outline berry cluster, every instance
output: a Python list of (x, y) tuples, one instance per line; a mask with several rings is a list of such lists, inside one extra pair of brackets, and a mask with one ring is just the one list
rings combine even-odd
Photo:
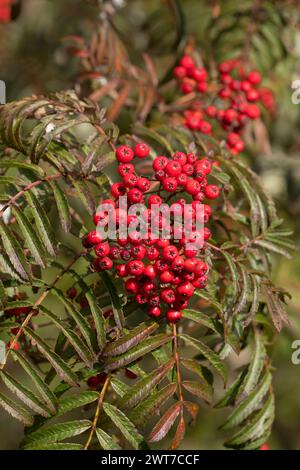
[(194, 59), (190, 56), (186, 55), (181, 58), (179, 65), (174, 70), (174, 75), (177, 79), (181, 92), (185, 94), (196, 92), (200, 94), (199, 99), (193, 100), (191, 107), (184, 112), (184, 125), (190, 129), (198, 131), (204, 134), (211, 134), (214, 127), (214, 135), (226, 140), (227, 146), (234, 155), (243, 151), (245, 145), (241, 137), (242, 132), (249, 121), (259, 118), (260, 114), (259, 101), (267, 109), (273, 112), (275, 106), (273, 94), (268, 88), (257, 88), (261, 81), (260, 72), (253, 70), (249, 72), (241, 61), (236, 59), (220, 63), (218, 69), (218, 74), (215, 79), (211, 78), (204, 67), (196, 65)]
[[(212, 212), (211, 206), (201, 203), (206, 199), (211, 200), (218, 197), (220, 192), (218, 187), (206, 181), (212, 169), (212, 163), (205, 157), (201, 158), (193, 153), (176, 152), (172, 157), (158, 156), (153, 160), (152, 167), (155, 175), (150, 178), (136, 174), (137, 169), (132, 162), (135, 156), (137, 160), (147, 158), (151, 149), (144, 143), (139, 143), (132, 149), (128, 146), (123, 145), (116, 150), (116, 158), (118, 162), (118, 172), (123, 181), (114, 183), (111, 188), (112, 199), (108, 199), (102, 202), (114, 208), (117, 230), (122, 220), (128, 227), (128, 236), (121, 238), (118, 232), (116, 240), (103, 241), (98, 229), (89, 232), (83, 241), (84, 247), (93, 247), (96, 256), (91, 267), (96, 271), (115, 269), (116, 276), (124, 279), (126, 291), (132, 295), (137, 303), (147, 305), (148, 314), (152, 317), (159, 317), (164, 311), (168, 322), (175, 322), (179, 320), (195, 290), (206, 287), (208, 267), (201, 257), (204, 251), (205, 242), (211, 235), (210, 230), (203, 225), (208, 222)], [(152, 228), (148, 229), (147, 236), (142, 236), (135, 230), (131, 231), (130, 227), (135, 218), (119, 206), (119, 196), (127, 196), (128, 208), (137, 203), (143, 203), (145, 208), (141, 217), (146, 221), (152, 220), (153, 210), (167, 204), (171, 214), (170, 219), (166, 220), (163, 213), (159, 212), (157, 223), (159, 233), (153, 233)], [(94, 215), (94, 223), (96, 227), (108, 225), (110, 215), (106, 211), (98, 210)], [(183, 227), (174, 226), (175, 213), (184, 213), (186, 222)], [(166, 238), (162, 236), (163, 227), (170, 221), (170, 237)], [(196, 222), (201, 218), (201, 230)], [(201, 206), (202, 211), (197, 210)]]

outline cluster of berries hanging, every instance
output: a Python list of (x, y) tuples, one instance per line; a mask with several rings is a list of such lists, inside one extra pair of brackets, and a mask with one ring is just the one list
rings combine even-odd
[[(207, 285), (208, 266), (203, 260), (205, 242), (211, 235), (210, 230), (204, 226), (209, 220), (212, 210), (210, 206), (201, 202), (219, 197), (220, 189), (216, 186), (207, 182), (207, 178), (212, 169), (212, 164), (207, 157), (199, 157), (193, 153), (175, 152), (170, 159), (165, 156), (157, 156), (152, 163), (153, 173), (151, 177), (139, 176), (137, 172), (138, 168), (132, 162), (135, 156), (137, 162), (149, 156), (150, 148), (144, 143), (139, 143), (133, 149), (124, 145), (115, 150), (118, 163), (118, 172), (123, 181), (114, 183), (111, 188), (112, 199), (107, 199), (101, 203), (113, 207), (117, 231), (117, 239), (104, 241), (98, 229), (89, 232), (82, 242), (85, 247), (93, 247), (96, 257), (91, 265), (94, 270), (99, 271), (114, 269), (117, 276), (124, 279), (126, 290), (138, 304), (146, 304), (149, 316), (158, 317), (164, 312), (169, 322), (175, 322), (179, 320), (195, 290), (203, 288)], [(136, 230), (130, 231), (130, 224), (136, 220), (136, 216), (127, 213), (131, 206), (140, 203), (144, 205), (142, 216), (145, 221), (150, 222), (155, 208), (165, 205), (170, 209), (171, 217), (167, 220), (162, 212), (159, 212), (157, 221), (158, 233), (153, 233), (151, 226), (146, 236), (141, 237)], [(94, 216), (94, 223), (96, 227), (108, 225), (110, 215), (107, 211), (97, 210)], [(122, 220), (129, 228), (127, 237), (121, 238), (118, 228)], [(184, 226), (174, 226), (174, 216), (184, 212)], [(128, 211), (120, 207), (119, 197), (127, 195)], [(170, 229), (170, 236), (164, 239), (162, 231), (168, 222)], [(201, 217), (201, 228), (196, 224)]]
[(271, 112), (274, 112), (275, 106), (274, 96), (268, 88), (258, 88), (262, 78), (258, 70), (246, 71), (247, 67), (239, 60), (229, 60), (219, 64), (217, 76), (213, 78), (203, 66), (197, 66), (192, 56), (185, 55), (181, 59), (178, 66), (174, 68), (174, 75), (177, 79), (180, 90), (183, 94), (198, 93), (197, 97), (192, 100), (192, 105), (184, 113), (184, 125), (190, 129), (209, 135), (213, 133), (221, 139), (226, 139), (227, 146), (234, 155), (243, 151), (245, 144), (241, 137), (247, 123), (260, 117), (261, 112), (258, 104), (260, 103)]

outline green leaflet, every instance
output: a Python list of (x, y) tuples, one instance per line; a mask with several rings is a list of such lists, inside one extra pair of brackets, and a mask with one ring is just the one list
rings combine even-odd
[(105, 363), (106, 370), (114, 370), (125, 366), (131, 363), (140, 357), (144, 356), (148, 353), (158, 348), (167, 342), (171, 341), (172, 337), (165, 334), (159, 334), (143, 341), (130, 350), (123, 354), (112, 358), (108, 358)]
[(99, 443), (101, 446), (103, 450), (121, 450), (121, 447), (105, 432), (101, 429), (100, 428), (96, 428), (96, 433)]
[(141, 379), (130, 388), (124, 395), (121, 400), (121, 404), (127, 408), (132, 408), (146, 398), (164, 378), (172, 368), (174, 364), (174, 360), (172, 359), (156, 369), (152, 372)]
[(23, 450), (60, 450), (58, 451), (65, 450), (83, 450), (83, 446), (81, 444), (71, 443), (42, 443), (36, 442), (38, 443), (34, 443), (27, 445), (23, 446)]
[(4, 371), (1, 371), (0, 375), (4, 383), (7, 387), (9, 389), (26, 405), (32, 410), (36, 413), (42, 416), (47, 418), (51, 416), (51, 414), (46, 405), (37, 398), (34, 393), (22, 384), (17, 382), (13, 377)]
[(41, 310), (52, 320), (57, 327), (61, 330), (80, 357), (88, 367), (92, 367), (95, 360), (95, 356), (93, 353), (86, 345), (83, 341), (72, 329), (64, 327), (62, 320), (47, 309), (41, 305)]
[(37, 264), (44, 268), (46, 264), (45, 257), (45, 252), (42, 245), (40, 240), (25, 213), (15, 206), (13, 209), (13, 212), (17, 220), (20, 229), (28, 246), (29, 249)]
[(51, 350), (47, 345), (34, 331), (27, 327), (24, 330), (25, 334), (35, 341), (39, 350), (51, 364), (54, 368), (62, 380), (64, 380), (72, 386), (77, 386), (77, 376), (71, 369), (56, 353), (51, 351)]
[(99, 393), (95, 391), (84, 391), (74, 395), (69, 395), (64, 397), (59, 400), (57, 412), (56, 416), (60, 416), (65, 414), (77, 408), (82, 407), (88, 404), (95, 402), (99, 397)]
[(127, 417), (124, 413), (114, 406), (108, 403), (103, 403), (103, 409), (104, 411), (114, 424), (128, 441), (130, 442), (134, 449), (138, 449), (143, 441), (143, 437), (137, 430), (134, 425)]
[(28, 191), (23, 195), (31, 207), (31, 211), (35, 221), (36, 226), (39, 236), (43, 243), (45, 248), (51, 256), (56, 256), (56, 242), (52, 227), (50, 223), (47, 215), (43, 207), (42, 207), (34, 193), (32, 191)]
[(24, 408), (17, 404), (9, 398), (4, 395), (5, 394), (0, 393), (0, 406), (12, 416), (19, 421), (25, 426), (32, 426), (34, 421), (33, 417), (27, 412)]
[(8, 268), (11, 264), (17, 272), (20, 277), (27, 280), (29, 277), (28, 272), (27, 261), (23, 253), (22, 247), (17, 240), (3, 222), (0, 218), (0, 233), (5, 253), (5, 258), (4, 255), (1, 261), (5, 261), (6, 258), (8, 258)]
[(271, 384), (271, 375), (267, 370), (257, 388), (253, 390), (245, 400), (238, 404), (222, 426), (222, 429), (230, 429), (233, 427), (237, 426), (250, 416), (252, 412), (256, 410), (259, 406), (267, 393)]
[(28, 445), (37, 445), (49, 443), (52, 444), (52, 443), (82, 434), (90, 428), (92, 424), (90, 420), (77, 420), (64, 423), (55, 424), (51, 426), (35, 431), (31, 433), (26, 436), (24, 441), (22, 447)]
[(129, 416), (136, 425), (144, 425), (150, 417), (158, 411), (171, 396), (173, 396), (177, 388), (177, 384), (173, 383), (172, 382), (159, 391), (154, 393), (144, 401), (138, 405), (132, 410), (130, 411)]
[(199, 312), (195, 310), (189, 309), (185, 309), (183, 312), (183, 317), (189, 319), (206, 327), (212, 330), (216, 333), (218, 334), (221, 332), (217, 330), (216, 323), (212, 318), (205, 314), (201, 312)]
[(121, 330), (122, 330), (125, 321), (122, 307), (119, 296), (117, 290), (112, 281), (111, 278), (108, 273), (104, 272), (101, 272), (101, 277), (109, 293), (111, 300), (112, 303), (114, 316), (117, 327)]
[(106, 356), (115, 356), (124, 353), (133, 347), (152, 334), (159, 326), (159, 324), (154, 322), (150, 324), (142, 323), (135, 328), (127, 334), (110, 343), (108, 343), (104, 350), (103, 355)]
[(209, 362), (213, 367), (221, 376), (223, 379), (225, 383), (227, 379), (227, 371), (224, 364), (223, 363), (220, 359), (218, 355), (211, 350), (210, 348), (200, 341), (193, 338), (187, 335), (183, 334), (179, 335), (187, 344), (196, 348)]
[(65, 232), (69, 232), (71, 227), (71, 214), (70, 214), (68, 201), (64, 193), (60, 187), (57, 181), (53, 180), (49, 182), (49, 183), (53, 192), (54, 197), (58, 211), (59, 216), (61, 224), (62, 227)]
[(81, 334), (90, 348), (92, 349), (92, 341), (93, 331), (85, 317), (84, 317), (70, 299), (66, 298), (65, 294), (60, 290), (54, 287), (52, 290), (53, 292), (64, 305), (68, 313), (74, 321), (79, 329)]
[(12, 351), (11, 353), (15, 359), (17, 359), (20, 364), (30, 377), (37, 389), (42, 399), (44, 400), (52, 414), (55, 414), (57, 410), (57, 399), (53, 393), (45, 383), (44, 380), (40, 377), (39, 372), (37, 372), (32, 364), (22, 355), (16, 351)]

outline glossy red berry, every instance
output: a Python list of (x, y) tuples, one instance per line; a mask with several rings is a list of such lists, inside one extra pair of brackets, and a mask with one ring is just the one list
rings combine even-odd
[(98, 231), (96, 230), (91, 230), (93, 231), (89, 232), (85, 239), (91, 247), (92, 246), (98, 244), (101, 242), (102, 242), (102, 237)]
[(194, 291), (194, 286), (188, 281), (181, 283), (176, 289), (177, 293), (184, 298), (189, 298), (193, 295)]
[(74, 299), (77, 295), (77, 289), (73, 287), (72, 287), (68, 289), (67, 294), (70, 299)]
[(162, 182), (163, 187), (165, 191), (170, 192), (175, 192), (178, 186), (178, 182), (176, 178), (174, 177), (166, 177)]
[(168, 322), (172, 323), (176, 323), (180, 320), (182, 316), (182, 312), (181, 311), (173, 310), (168, 310), (166, 313), (166, 318)]
[(156, 318), (160, 316), (161, 314), (161, 309), (157, 306), (153, 306), (155, 307), (149, 307), (148, 312), (148, 313), (151, 317), (155, 317)]
[(116, 157), (119, 162), (123, 163), (127, 163), (131, 161), (133, 159), (134, 155), (133, 151), (129, 146), (123, 145), (116, 150)]
[(145, 158), (149, 155), (150, 149), (148, 145), (144, 143), (138, 143), (134, 148), (134, 155), (138, 158), (143, 159), (141, 158)]
[(218, 198), (220, 193), (220, 189), (215, 185), (209, 185), (207, 186), (206, 187), (204, 191), (205, 195), (205, 197), (208, 199), (214, 199)]

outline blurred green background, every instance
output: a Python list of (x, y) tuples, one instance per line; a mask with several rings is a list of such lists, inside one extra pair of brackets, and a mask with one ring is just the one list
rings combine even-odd
[[(266, 85), (271, 87), (276, 97), (277, 107), (276, 115), (267, 121), (267, 127), (255, 129), (256, 139), (248, 142), (247, 151), (244, 157), (260, 175), (266, 187), (275, 199), (287, 226), (294, 230), (294, 240), (299, 246), (300, 220), (300, 106), (291, 102), (293, 80), (300, 80), (300, 42), (299, 1), (285, 1), (261, 2), (273, 16), (275, 27), (270, 29), (269, 48), (256, 42), (247, 46), (256, 48), (259, 57), (250, 54), (251, 59), (264, 75)], [(62, 38), (74, 34), (90, 38), (99, 22), (99, 12), (96, 1), (80, 0), (23, 0), (21, 13), (12, 23), (0, 26), (0, 58), (1, 68), (0, 79), (5, 81), (7, 88), (7, 100), (11, 101), (27, 95), (45, 93), (74, 87), (76, 83), (75, 77), (79, 69), (79, 59), (71, 57)], [(276, 340), (273, 350), (274, 386), (277, 403), (276, 419), (270, 443), (272, 449), (300, 449), (300, 365), (293, 365), (291, 361), (292, 350), (291, 345), (295, 339), (300, 339), (300, 253), (297, 249), (292, 255), (292, 260), (274, 258), (274, 282), (291, 293), (292, 298), (288, 307), (291, 323)], [(170, 12), (170, 2), (162, 0), (111, 0), (111, 5), (115, 8), (114, 23), (134, 60), (138, 61), (139, 53), (146, 51), (155, 58), (155, 64), (163, 70), (165, 61), (173, 54), (176, 41), (175, 19)], [(239, 6), (235, 1), (181, 0), (186, 20), (186, 29), (191, 41), (195, 41), (204, 54), (215, 53), (217, 58), (234, 55), (240, 42), (247, 40), (247, 25), (250, 18), (242, 13), (250, 6), (257, 3), (244, 1)], [(188, 449), (221, 449), (224, 436), (216, 430), (224, 416), (217, 410), (208, 410), (204, 406), (200, 413), (198, 426), (191, 428), (184, 445)], [(22, 436), (22, 427), (0, 410), (0, 449), (16, 449)], [(207, 34), (213, 17), (221, 14), (224, 25), (220, 24), (220, 32), (213, 51)], [(266, 20), (263, 16), (256, 25), (258, 39)], [(276, 34), (280, 36), (284, 49), (276, 51)]]

